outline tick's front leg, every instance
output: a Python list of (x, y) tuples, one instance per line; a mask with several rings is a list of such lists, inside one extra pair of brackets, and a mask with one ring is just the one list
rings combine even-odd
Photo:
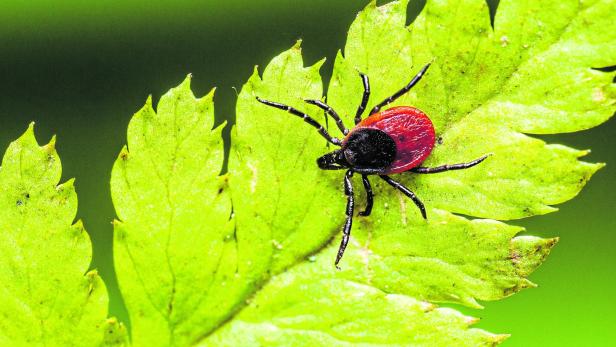
[(352, 226), (352, 221), (354, 209), (354, 193), (352, 184), (351, 179), (353, 175), (353, 170), (348, 170), (344, 178), (344, 185), (345, 193), (347, 197), (346, 214), (346, 220), (344, 225), (342, 238), (337, 255), (335, 262), (336, 268), (341, 269), (338, 265), (344, 253), (348, 243)]

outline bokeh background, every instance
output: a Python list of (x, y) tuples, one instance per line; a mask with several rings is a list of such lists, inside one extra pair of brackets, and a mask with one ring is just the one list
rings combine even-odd
[[(291, 46), (297, 38), (302, 38), (304, 56), (310, 65), (325, 55), (329, 60), (321, 72), (328, 81), (337, 48), (345, 46), (346, 29), (367, 0), (273, 0), (177, 1), (137, 0), (111, 1), (2, 0), (0, 6), (0, 148), (1, 152), (25, 130), (29, 121), (35, 121), (38, 140), (46, 143), (54, 133), (58, 135), (57, 147), (63, 163), (63, 180), (75, 176), (79, 202), (78, 218), (83, 219), (93, 242), (93, 268), (97, 268), (105, 281), (111, 297), (110, 313), (128, 321), (112, 265), (112, 220), (115, 216), (109, 192), (110, 169), (125, 140), (126, 127), (132, 114), (140, 108), (150, 93), (157, 100), (163, 93), (183, 80), (187, 73), (194, 73), (193, 89), (198, 96), (215, 86), (219, 87), (215, 98), (217, 122), (234, 119), (235, 88), (239, 89), (250, 75), (255, 64), (263, 66), (275, 55)], [(587, 160), (607, 162), (608, 166), (599, 172), (577, 198), (560, 206), (560, 212), (513, 222), (528, 228), (527, 233), (546, 237), (560, 236), (561, 240), (546, 263), (530, 277), (541, 286), (498, 302), (486, 302), (484, 310), (457, 309), (483, 319), (477, 326), (495, 332), (513, 334), (505, 346), (609, 346), (616, 342), (616, 250), (616, 118), (587, 132), (543, 137), (549, 141), (562, 143), (578, 148), (593, 148)], [(424, 3), (417, 1), (408, 10), (412, 19)], [(489, 1), (493, 13), (499, 1)]]

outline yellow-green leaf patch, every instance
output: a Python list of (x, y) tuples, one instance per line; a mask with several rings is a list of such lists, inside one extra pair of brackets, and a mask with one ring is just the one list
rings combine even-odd
[[(105, 285), (95, 270), (88, 271), (91, 255), (91, 243), (81, 221), (73, 223), (77, 209), (77, 198), (72, 179), (59, 185), (61, 174), (60, 159), (55, 149), (55, 137), (45, 146), (39, 146), (34, 136), (33, 123), (25, 133), (8, 147), (0, 168), (0, 283), (0, 346), (100, 346), (114, 340), (116, 346), (126, 343), (126, 335), (121, 324), (112, 319), (106, 320), (108, 300)], [(112, 321), (115, 328), (110, 330)]]

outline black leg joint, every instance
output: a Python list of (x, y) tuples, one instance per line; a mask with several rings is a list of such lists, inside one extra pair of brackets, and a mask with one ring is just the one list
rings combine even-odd
[(365, 210), (359, 213), (360, 216), (369, 216), (371, 213), (373, 206), (373, 199), (374, 197), (371, 185), (367, 175), (363, 174), (365, 175), (362, 175), (362, 181), (366, 192), (367, 202)]

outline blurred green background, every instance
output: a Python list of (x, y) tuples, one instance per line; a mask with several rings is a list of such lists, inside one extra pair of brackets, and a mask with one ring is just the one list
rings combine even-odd
[[(54, 133), (58, 135), (58, 150), (63, 162), (63, 180), (75, 176), (79, 202), (78, 218), (83, 219), (93, 241), (93, 267), (98, 268), (108, 287), (111, 298), (110, 313), (127, 320), (112, 266), (112, 220), (115, 216), (109, 192), (110, 169), (125, 140), (126, 127), (132, 114), (140, 108), (150, 93), (156, 100), (170, 88), (179, 84), (189, 72), (194, 74), (193, 89), (200, 96), (216, 85), (217, 122), (234, 118), (235, 88), (240, 88), (256, 64), (263, 66), (275, 55), (291, 46), (297, 38), (302, 38), (305, 60), (311, 64), (324, 55), (329, 59), (322, 72), (328, 81), (336, 49), (343, 47), (348, 26), (367, 1), (345, 0), (175, 1), (90, 1), (2, 0), (0, 7), (0, 147), (2, 151), (26, 129), (28, 122), (35, 120), (38, 140), (45, 143)], [(562, 143), (578, 148), (593, 148), (587, 160), (609, 162), (575, 200), (561, 205), (558, 213), (513, 222), (528, 228), (528, 233), (545, 237), (560, 236), (561, 240), (546, 263), (530, 278), (541, 286), (498, 302), (487, 302), (484, 310), (457, 309), (483, 319), (477, 326), (495, 332), (512, 334), (507, 346), (609, 346), (616, 342), (616, 302), (614, 286), (616, 282), (616, 218), (615, 214), (616, 196), (616, 118), (597, 128), (581, 133), (543, 137), (549, 141)], [(421, 0), (408, 9), (412, 18), (421, 7)], [(499, 1), (489, 1), (493, 11)]]

